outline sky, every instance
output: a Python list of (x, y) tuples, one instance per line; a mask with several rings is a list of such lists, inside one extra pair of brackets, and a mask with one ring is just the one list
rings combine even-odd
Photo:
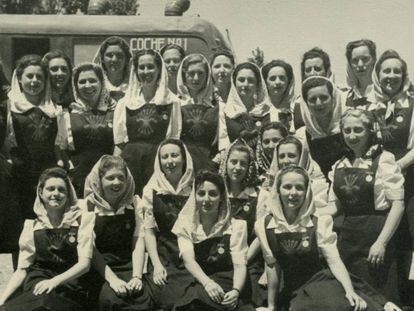
[[(410, 75), (413, 78), (414, 66), (414, 2), (409, 0), (268, 0), (192, 0), (190, 9), (183, 14), (193, 16), (197, 15), (215, 24), (221, 31), (228, 29), (237, 61), (241, 62), (251, 55), (251, 51), (258, 46), (264, 51), (266, 62), (275, 59), (283, 59), (291, 64), (294, 68), (297, 84), (300, 80), (300, 63), (303, 53), (315, 46), (324, 49), (330, 56), (335, 79), (340, 85), (345, 85), (346, 79), (345, 75), (346, 69), (345, 46), (350, 41), (364, 38), (368, 38), (376, 42), (378, 56), (384, 51), (391, 48), (399, 52), (402, 57), (407, 61)], [(142, 16), (163, 14), (166, 0), (141, 0), (140, 12)]]

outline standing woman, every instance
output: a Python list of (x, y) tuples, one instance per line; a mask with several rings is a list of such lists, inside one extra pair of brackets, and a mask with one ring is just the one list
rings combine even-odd
[(145, 243), (151, 262), (148, 269), (150, 273), (145, 278), (145, 285), (148, 284), (151, 295), (158, 307), (167, 308), (175, 303), (184, 293), (188, 284), (192, 283), (194, 279), (185, 268), (179, 254), (177, 238), (171, 231), (177, 217), (191, 193), (194, 180), (192, 159), (184, 144), (180, 140), (172, 139), (166, 139), (160, 144), (154, 166), (154, 174), (144, 189), (142, 199), (139, 205), (143, 213), (145, 233)]
[(279, 122), (271, 122), (261, 128), (260, 133), (257, 144), (256, 151), (256, 159), (258, 166), (260, 177), (259, 177), (261, 184), (266, 180), (268, 171), (272, 162), (274, 153), (274, 149), (279, 141), (283, 138), (286, 137), (289, 133), (285, 126)]
[(86, 177), (94, 165), (103, 154), (112, 154), (114, 146), (113, 139), (113, 110), (116, 103), (109, 95), (105, 87), (103, 72), (101, 67), (92, 63), (83, 63), (74, 68), (72, 82), (75, 101), (70, 106), (71, 112), (65, 111), (62, 119), (59, 125), (59, 133), (57, 142), (61, 150), (65, 151), (67, 154), (65, 158), (70, 160), (66, 165), (70, 172), (72, 181), (79, 197), (83, 196), (84, 183)]
[(196, 280), (188, 286), (186, 292), (175, 305), (177, 310), (214, 310), (226, 310), (230, 309), (243, 310), (255, 310), (247, 305), (240, 295), (246, 282), (247, 247), (247, 227), (245, 221), (231, 218), (230, 204), (227, 199), (225, 183), (220, 175), (206, 171), (202, 171), (196, 176), (193, 190), (190, 197), (180, 213), (172, 231), (177, 235), (180, 252), (186, 268)]
[[(399, 230), (398, 247), (400, 254), (399, 258), (404, 258), (403, 278), (407, 281), (408, 273), (412, 259), (412, 253), (414, 249), (414, 200), (409, 201), (414, 195), (414, 125), (413, 119), (414, 111), (414, 98), (410, 90), (411, 83), (408, 74), (407, 63), (400, 57), (398, 53), (392, 50), (387, 50), (380, 57), (375, 65), (373, 75), (373, 79), (376, 103), (370, 106), (369, 110), (374, 110), (381, 131), (382, 141), (385, 150), (389, 151), (393, 154), (405, 177), (404, 192), (404, 199), (406, 206), (405, 213)], [(411, 279), (410, 285), (403, 284), (402, 291), (406, 291), (402, 298), (414, 306), (414, 283)], [(410, 269), (414, 269), (413, 264)]]
[(345, 145), (343, 142), (339, 126), (342, 109), (341, 103), (337, 95), (337, 91), (335, 87), (329, 79), (319, 76), (312, 76), (303, 81), (302, 90), (303, 101), (301, 101), (301, 111), (305, 126), (298, 130), (296, 135), (308, 144), (311, 156), (319, 165), (326, 178), (331, 169), (332, 165), (345, 154)]
[(19, 190), (19, 203), (21, 207), (24, 218), (34, 218), (33, 205), (36, 195), (36, 187), (38, 179), (42, 171), (49, 167), (55, 166), (58, 160), (55, 145), (58, 126), (57, 117), (61, 112), (61, 108), (54, 105), (50, 97), (50, 89), (47, 83), (47, 69), (38, 55), (25, 55), (19, 61), (13, 75), (11, 89), (9, 93), (9, 98), (11, 107), (13, 128), (15, 135), (17, 145), (10, 150), (13, 163), (12, 169), (14, 188)]
[(226, 103), (227, 101), (231, 86), (231, 77), (235, 66), (235, 62), (233, 54), (229, 51), (225, 50), (219, 50), (214, 53), (211, 61), (211, 65), (212, 77), (214, 84), (216, 96), (218, 96), (222, 102)]
[(62, 107), (62, 109), (68, 109), (70, 104), (74, 101), (73, 92), (71, 81), (72, 69), (72, 64), (70, 58), (60, 50), (54, 50), (44, 55), (43, 61), (48, 69), (48, 73), (49, 81), (51, 89), (51, 97), (54, 104)]
[[(274, 186), (268, 199), (271, 213), (259, 219), (255, 225), (255, 231), (260, 240), (262, 250), (266, 265), (268, 289), (268, 310), (352, 310), (383, 310), (386, 300), (361, 280), (355, 278), (351, 278), (338, 252), (336, 245), (337, 236), (332, 230), (332, 217), (328, 215), (321, 216), (315, 212), (309, 178), (305, 169), (297, 166), (289, 166), (282, 169), (278, 174)], [(325, 259), (329, 269), (324, 269), (320, 254)], [(283, 288), (281, 289), (281, 280), (283, 274)]]
[(177, 94), (177, 76), (180, 65), (185, 56), (185, 52), (183, 48), (178, 45), (173, 43), (169, 43), (162, 47), (160, 51), (160, 55), (161, 55), (164, 61), (168, 74), (168, 86), (169, 90), (175, 94)]
[(201, 169), (207, 169), (211, 171), (217, 171), (217, 166), (212, 159), (216, 156), (217, 150), (216, 142), (218, 138), (219, 114), (222, 110), (222, 103), (218, 102), (214, 97), (210, 66), (206, 58), (200, 54), (189, 54), (183, 61), (179, 70), (177, 80), (178, 94), (181, 101), (182, 121), (182, 128), (181, 139), (186, 145), (193, 159), (195, 172)]
[(115, 146), (114, 155), (121, 155), (127, 163), (135, 182), (135, 190), (137, 194), (141, 195), (144, 187), (153, 173), (153, 166), (159, 143), (166, 138), (179, 138), (181, 130), (181, 120), (180, 103), (178, 99), (168, 88), (168, 76), (161, 56), (155, 50), (140, 50), (133, 57), (129, 86), (126, 96), (117, 104), (114, 117), (114, 134)]
[(267, 98), (266, 87), (261, 75), (260, 69), (253, 63), (246, 62), (237, 65), (232, 76), (232, 83), (228, 99), (224, 108), (224, 114), (220, 124), (220, 132), (221, 143), (220, 150), (227, 147), (232, 142), (238, 138), (244, 139), (254, 151), (256, 149), (257, 139), (259, 133), (262, 126), (266, 125), (267, 123), (279, 120), (277, 111), (270, 103)]
[(125, 40), (117, 36), (113, 36), (106, 39), (100, 46), (93, 60), (93, 62), (103, 67), (104, 80), (104, 84), (110, 95), (117, 103), (124, 96), (128, 87), (130, 65), (129, 65), (131, 57), (130, 48)]
[(375, 103), (375, 97), (372, 74), (376, 60), (376, 46), (373, 41), (366, 39), (357, 40), (349, 42), (346, 47), (347, 69), (347, 84), (351, 89), (347, 96), (346, 106), (351, 107), (360, 107), (364, 109), (368, 108), (370, 104)]
[(92, 265), (94, 271), (89, 275), (91, 283), (89, 299), (94, 307), (96, 303), (95, 299), (99, 298), (99, 310), (152, 310), (152, 303), (150, 298), (142, 284), (142, 277), (145, 247), (141, 221), (137, 206), (137, 200), (134, 196), (134, 180), (124, 160), (119, 157), (104, 154), (95, 165), (85, 181), (85, 198), (80, 204), (85, 209), (87, 216), (92, 215), (94, 228), (95, 244)]
[(341, 223), (338, 242), (338, 248), (342, 258), (349, 271), (363, 279), (390, 300), (399, 301), (396, 270), (395, 241), (393, 237), (404, 212), (404, 179), (392, 153), (383, 150), (376, 142), (376, 133), (374, 129), (374, 119), (370, 112), (359, 109), (349, 109), (343, 116), (341, 120), (341, 130), (346, 144), (349, 149), (349, 153), (335, 164), (331, 177), (332, 184), (329, 199), (330, 208), (344, 215), (344, 219)]
[[(67, 174), (63, 169), (58, 167), (45, 170), (40, 176), (37, 191), (37, 197), (33, 208), (36, 215), (36, 220), (26, 220), (20, 239), (20, 250), (19, 261), (17, 269), (13, 274), (0, 298), (0, 309), (8, 311), (51, 310), (62, 310), (69, 311), (86, 310), (84, 303), (86, 296), (86, 291), (77, 279), (89, 270), (93, 249), (93, 218), (81, 213), (77, 205), (76, 194)], [(16, 291), (21, 287), (21, 292)]]
[(294, 91), (295, 84), (294, 79), (293, 70), (291, 65), (282, 60), (273, 60), (261, 68), (262, 75), (265, 82), (270, 102), (278, 111), (279, 119), (292, 134), (295, 130), (293, 120), (293, 113), (295, 96)]
[(249, 247), (247, 257), (247, 270), (248, 271), (252, 302), (257, 306), (262, 306), (267, 298), (265, 289), (259, 286), (258, 282), (264, 271), (263, 266), (263, 262), (258, 254), (260, 248), (259, 241), (255, 239), (254, 228), (254, 224), (256, 220), (256, 210), (258, 195), (258, 190), (257, 167), (253, 151), (242, 139), (238, 139), (229, 146), (221, 162), (220, 169), (220, 173), (225, 181), (228, 192), (228, 196), (231, 207), (231, 217), (246, 221), (248, 233), (247, 240)]

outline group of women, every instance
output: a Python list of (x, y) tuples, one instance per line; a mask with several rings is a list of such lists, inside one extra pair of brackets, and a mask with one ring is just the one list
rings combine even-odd
[(346, 47), (348, 89), (335, 86), (328, 54), (316, 47), (304, 54), (301, 66), (302, 80), (300, 96), (296, 96), (292, 66), (281, 60), (272, 60), (261, 68), (250, 62), (236, 64), (230, 51), (216, 51), (210, 61), (200, 54), (186, 55), (180, 46), (169, 44), (159, 51), (141, 50), (132, 55), (126, 42), (118, 37), (110, 37), (101, 44), (92, 62), (79, 64), (73, 70), (70, 59), (61, 51), (52, 51), (44, 56), (28, 55), (18, 61), (8, 92), (0, 93), (0, 214), (0, 251), (13, 253), (16, 269), (0, 299), (0, 310), (252, 310), (395, 310), (414, 304), (412, 255), (414, 248), (414, 129), (413, 115), (414, 99), (405, 61), (393, 50), (386, 51), (377, 60), (375, 45), (371, 40), (352, 41)]

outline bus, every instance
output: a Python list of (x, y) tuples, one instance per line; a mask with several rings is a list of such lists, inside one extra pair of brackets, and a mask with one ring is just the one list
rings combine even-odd
[(162, 16), (152, 17), (130, 16), (92, 15), (0, 15), (0, 56), (6, 76), (10, 77), (17, 60), (25, 54), (37, 54), (42, 56), (50, 50), (59, 49), (66, 53), (72, 60), (75, 65), (81, 62), (92, 60), (101, 42), (110, 36), (119, 36), (123, 38), (129, 43), (131, 52), (142, 49), (154, 49), (158, 50), (167, 43), (175, 43), (183, 47), (187, 54), (194, 53), (201, 53), (209, 59), (214, 52), (219, 49), (226, 49), (232, 51), (231, 44), (228, 35), (224, 35), (211, 23), (199, 17), (177, 16)]

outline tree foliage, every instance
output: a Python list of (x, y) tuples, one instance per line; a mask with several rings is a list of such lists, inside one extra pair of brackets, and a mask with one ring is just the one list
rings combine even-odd
[(252, 51), (252, 57), (248, 58), (248, 61), (256, 64), (259, 68), (263, 66), (264, 62), (264, 54), (263, 50), (258, 47)]

